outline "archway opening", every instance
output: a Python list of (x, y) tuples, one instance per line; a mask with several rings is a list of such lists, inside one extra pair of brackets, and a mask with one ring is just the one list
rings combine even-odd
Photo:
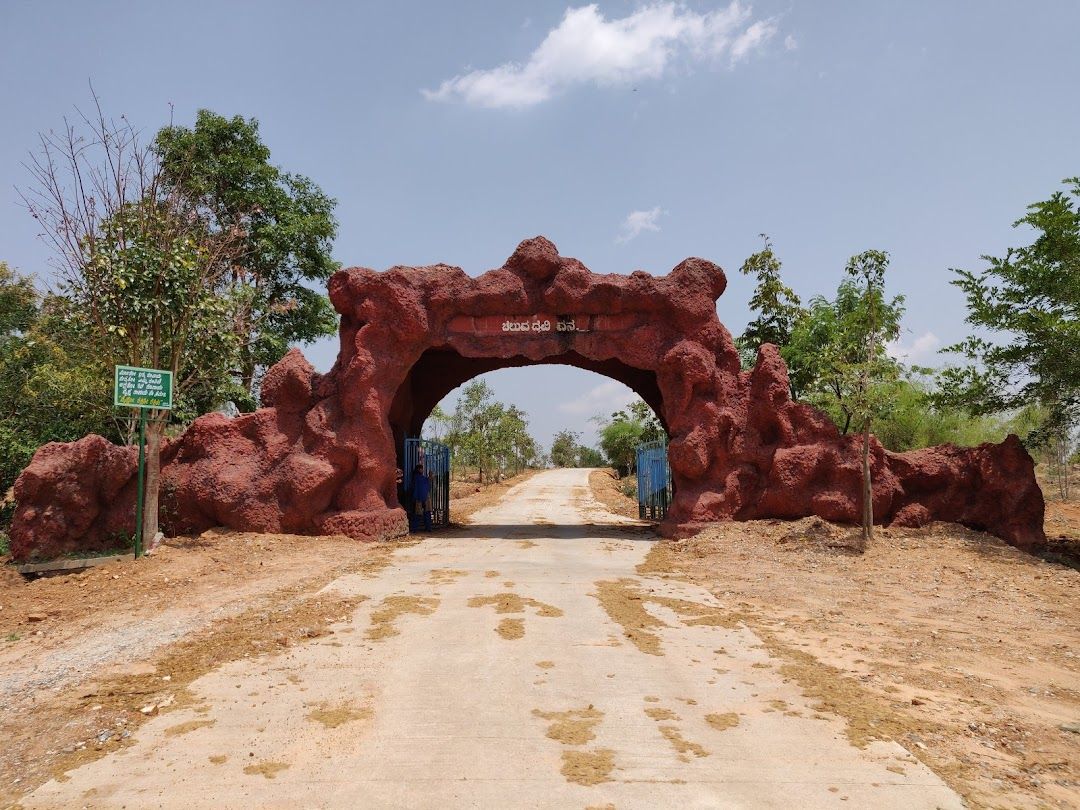
[(666, 433), (668, 428), (663, 409), (663, 399), (654, 372), (632, 367), (616, 359), (594, 361), (572, 351), (536, 360), (522, 355), (507, 357), (467, 357), (451, 348), (434, 348), (426, 351), (414, 365), (399, 388), (391, 406), (389, 419), (396, 446), (400, 448), (406, 436), (418, 436), (433, 408), (456, 388), (483, 374), (500, 369), (537, 365), (566, 365), (592, 372), (620, 382), (644, 400), (656, 415)]
[[(440, 402), (451, 415), (460, 403), (457, 396), (479, 378), (496, 383), (493, 393), (496, 404), (519, 411), (528, 420), (530, 437), (550, 455), (555, 432), (571, 431), (582, 438), (581, 449), (590, 451), (595, 461), (582, 461), (576, 464), (541, 462), (541, 466), (564, 467), (607, 467), (609, 461), (600, 450), (601, 419), (610, 419), (616, 411), (630, 413), (632, 404), (648, 416), (656, 437), (666, 439), (669, 432), (664, 418), (663, 401), (655, 372), (630, 366), (617, 359), (593, 360), (571, 351), (538, 359), (519, 354), (508, 357), (470, 357), (446, 346), (426, 350), (404, 378), (393, 400), (389, 416), (400, 468), (404, 469), (402, 449), (407, 437), (441, 438), (423, 430), (426, 421)], [(463, 470), (468, 465), (460, 464), (454, 467), (463, 494), (478, 479), (479, 469)], [(503, 375), (490, 373), (522, 369), (533, 366), (540, 383), (530, 385), (525, 372)], [(485, 484), (491, 484), (491, 477), (507, 471), (489, 465)], [(632, 478), (618, 485), (624, 493), (634, 493)], [(588, 373), (558, 372), (555, 366), (566, 366)]]

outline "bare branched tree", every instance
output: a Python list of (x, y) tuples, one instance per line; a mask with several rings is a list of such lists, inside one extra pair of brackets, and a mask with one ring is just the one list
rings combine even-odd
[[(108, 117), (94, 94), (92, 115), (77, 110), (74, 121), (65, 119), (63, 129), (40, 134), (40, 148), (26, 164), (33, 182), (19, 193), (27, 209), (41, 226), (40, 238), (50, 247), (59, 285), (59, 297), (68, 308), (67, 321), (105, 362), (173, 371), (175, 396), (200, 387), (212, 391), (235, 370), (236, 346), (230, 336), (231, 300), (219, 293), (245, 237), (239, 229), (212, 230), (183, 187), (183, 174), (173, 165), (168, 182), (151, 141), (143, 142), (138, 131), (123, 115), (118, 121)], [(168, 414), (152, 411), (147, 430), (147, 479), (143, 536), (152, 540), (158, 532), (159, 450)], [(127, 432), (129, 442), (134, 438), (134, 419)]]

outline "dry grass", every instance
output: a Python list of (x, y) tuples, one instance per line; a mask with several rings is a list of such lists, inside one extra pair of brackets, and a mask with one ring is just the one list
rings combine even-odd
[(676, 713), (670, 709), (654, 707), (652, 708), (645, 708), (645, 714), (655, 721), (672, 720), (676, 721), (680, 719)]
[[(525, 613), (526, 608), (532, 608), (537, 616), (551, 618), (561, 617), (564, 613), (561, 609), (528, 597), (523, 597), (513, 592), (504, 592), (495, 595), (471, 597), (467, 603), (469, 607), (480, 608), (490, 606), (494, 607), (497, 614)], [(524, 618), (503, 618), (494, 630), (503, 638), (509, 640), (517, 640), (525, 636)]]
[(309, 713), (308, 718), (313, 721), (320, 723), (327, 728), (336, 728), (347, 723), (359, 720), (369, 719), (374, 715), (371, 707), (355, 707), (347, 704), (334, 706), (324, 703)]
[(614, 767), (614, 752), (609, 749), (599, 749), (592, 751), (563, 751), (562, 756), (563, 763), (561, 771), (567, 781), (586, 786), (590, 786), (612, 781), (610, 775)]
[(685, 541), (658, 543), (638, 571), (688, 580), (703, 586), (730, 607), (727, 619), (747, 624), (781, 663), (781, 675), (796, 681), (818, 709), (846, 718), (848, 737), (859, 746), (876, 739), (895, 739), (941, 775), (975, 807), (1072, 807), (1080, 805), (1080, 737), (1059, 727), (1080, 718), (1080, 572), (1015, 550), (995, 538), (946, 523), (921, 530), (877, 529), (875, 540), (861, 555), (852, 554), (842, 541), (848, 530), (807, 519), (794, 524), (778, 521), (721, 524)]
[(496, 633), (506, 640), (516, 640), (524, 637), (525, 633), (524, 624), (524, 620), (519, 618), (503, 618), (496, 627)]
[(273, 779), (280, 772), (291, 767), (288, 763), (269, 761), (265, 761), (247, 766), (243, 770), (244, 773), (250, 775), (261, 775), (268, 779)]
[(623, 491), (624, 486), (636, 487), (636, 477), (632, 476), (620, 479), (615, 479), (615, 471), (611, 469), (593, 470), (589, 477), (589, 484), (593, 496), (610, 510), (616, 514), (636, 519), (640, 516), (636, 498), (627, 496)]
[(527, 607), (534, 609), (537, 616), (552, 618), (557, 618), (564, 615), (562, 610), (556, 607), (529, 597), (523, 597), (513, 592), (505, 592), (488, 596), (473, 596), (468, 601), (468, 607), (477, 607), (494, 606), (497, 614), (518, 613), (523, 613)]
[(458, 579), (467, 575), (468, 572), (456, 569), (440, 569), (432, 569), (429, 575), (429, 583), (435, 585), (452, 584)]
[(194, 720), (182, 723), (166, 728), (164, 732), (165, 736), (176, 736), (188, 733), (198, 729), (215, 725), (216, 720)]
[[(646, 603), (653, 603), (667, 608), (685, 617), (682, 621), (686, 626), (701, 625), (731, 627), (738, 623), (738, 617), (717, 607), (674, 598), (661, 596), (641, 590), (639, 581), (631, 578), (623, 578), (613, 581), (597, 581), (595, 596), (610, 618), (622, 627), (624, 635), (642, 652), (653, 655), (662, 655), (659, 635), (654, 631), (667, 625), (646, 609)], [(638, 568), (644, 573), (649, 569), (645, 566)]]
[(397, 618), (409, 614), (424, 616), (431, 615), (438, 608), (439, 600), (433, 597), (424, 597), (393, 595), (384, 598), (377, 609), (371, 613), (371, 625), (367, 632), (366, 636), (369, 640), (380, 641), (399, 634), (396, 624)]
[(740, 721), (738, 714), (731, 712), (725, 713), (710, 713), (705, 716), (706, 722), (713, 728), (719, 731), (723, 731), (738, 726)]
[(595, 738), (593, 730), (603, 717), (603, 712), (590, 705), (583, 709), (575, 709), (559, 712), (544, 712), (537, 709), (533, 709), (533, 715), (550, 722), (546, 736), (563, 744), (578, 746), (583, 745)]
[[(148, 654), (134, 670), (98, 666), (96, 679), (90, 683), (59, 684), (56, 688), (6, 696), (0, 727), (6, 745), (0, 748), (0, 806), (6, 806), (51, 778), (66, 779), (64, 773), (130, 744), (137, 728), (149, 717), (183, 708), (198, 708), (188, 686), (197, 678), (229, 662), (276, 653), (330, 632), (329, 625), (347, 618), (364, 599), (315, 593), (329, 581), (346, 574), (372, 575), (389, 564), (395, 545), (366, 545), (344, 539), (209, 532), (200, 537), (172, 539), (154, 555), (138, 561), (116, 563), (76, 575), (0, 584), (1, 620), (20, 626), (25, 605), (43, 603), (51, 619), (36, 624), (43, 634), (10, 643), (21, 667), (67, 655), (80, 637), (93, 638), (112, 627), (177, 606), (194, 617), (214, 613), (216, 620)], [(182, 722), (172, 734), (186, 733), (198, 727)]]
[(706, 757), (710, 753), (700, 745), (684, 738), (679, 729), (673, 726), (660, 726), (659, 730), (672, 746), (679, 755), (679, 758), (684, 761), (689, 761), (689, 754), (693, 754), (696, 757)]

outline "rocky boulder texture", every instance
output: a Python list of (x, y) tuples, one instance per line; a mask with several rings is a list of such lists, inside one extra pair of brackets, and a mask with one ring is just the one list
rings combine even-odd
[[(551, 241), (539, 237), (523, 242), (503, 266), (474, 278), (448, 265), (341, 270), (329, 280), (330, 299), (341, 318), (339, 355), (331, 372), (320, 376), (295, 349), (267, 373), (262, 388), (262, 409), (233, 419), (214, 413), (200, 418), (162, 449), (162, 522), (168, 533), (197, 532), (216, 525), (251, 531), (340, 534), (371, 540), (403, 534), (408, 526), (397, 496), (395, 476), (405, 436), (417, 435), (434, 405), (456, 387), (487, 371), (511, 366), (566, 364), (596, 372), (626, 384), (653, 407), (670, 436), (669, 456), (676, 493), (663, 532), (681, 535), (706, 522), (731, 519), (820, 517), (844, 523), (859, 520), (860, 460), (858, 437), (842, 437), (824, 413), (790, 400), (786, 368), (775, 346), (762, 346), (753, 369), (742, 371), (731, 335), (717, 319), (715, 302), (727, 286), (721, 268), (703, 259), (686, 259), (665, 276), (593, 274), (577, 260), (560, 256)], [(1032, 460), (1014, 436), (999, 444), (966, 449), (946, 446), (897, 455), (872, 443), (875, 520), (913, 527), (935, 520), (954, 521), (993, 533), (1020, 547), (1042, 545), (1043, 498), (1035, 480)], [(108, 546), (133, 527), (135, 452), (91, 435), (75, 443), (44, 445), (17, 482), (11, 549), (17, 560)], [(545, 407), (553, 392), (541, 392), (536, 407)]]

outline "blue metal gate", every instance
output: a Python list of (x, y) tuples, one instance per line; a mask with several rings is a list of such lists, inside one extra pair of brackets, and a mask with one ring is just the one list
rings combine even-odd
[(667, 454), (667, 443), (664, 438), (639, 445), (636, 452), (637, 481), (639, 512), (640, 519), (662, 520), (666, 515), (672, 494), (672, 483)]
[(450, 520), (449, 503), (450, 483), (450, 448), (445, 444), (418, 438), (406, 438), (404, 444), (404, 458), (403, 505), (410, 517), (410, 526), (415, 527), (418, 523), (422, 526), (423, 520), (417, 520), (415, 514), (415, 504), (412, 494), (414, 471), (418, 463), (422, 464), (430, 482), (430, 501), (431, 523), (433, 528), (441, 528), (449, 526)]

